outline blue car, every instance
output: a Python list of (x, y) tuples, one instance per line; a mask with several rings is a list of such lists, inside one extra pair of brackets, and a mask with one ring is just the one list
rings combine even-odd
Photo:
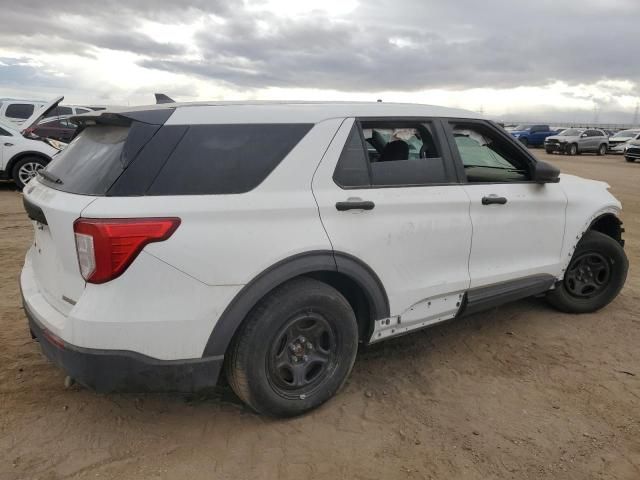
[(526, 146), (542, 146), (546, 138), (550, 136), (558, 134), (557, 130), (553, 130), (547, 125), (519, 125), (513, 129), (510, 133), (522, 143)]

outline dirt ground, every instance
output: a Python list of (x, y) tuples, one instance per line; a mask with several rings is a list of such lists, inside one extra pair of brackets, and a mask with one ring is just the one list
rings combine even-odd
[[(254, 415), (243, 407), (227, 389), (202, 399), (173, 395), (98, 395), (77, 387), (64, 390), (64, 374), (46, 361), (30, 338), (20, 301), (17, 279), (33, 231), (22, 209), (20, 194), (8, 184), (0, 185), (0, 474), (1, 480), (83, 478), (132, 479), (267, 479), (275, 478), (388, 479), (456, 478), (483, 479), (640, 479), (640, 164), (627, 164), (621, 156), (550, 157), (563, 171), (606, 181), (624, 205), (625, 236), (632, 269), (619, 299), (599, 313), (580, 316), (560, 314), (538, 299), (526, 300), (361, 350), (346, 389), (322, 408), (301, 418), (279, 421)], [(550, 158), (536, 149), (540, 158)]]

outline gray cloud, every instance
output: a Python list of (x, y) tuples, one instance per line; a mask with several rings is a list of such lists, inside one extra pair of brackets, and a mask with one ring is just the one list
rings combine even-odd
[[(416, 90), (431, 88), (463, 89), (477, 87), (537, 86), (558, 80), (570, 83), (591, 83), (604, 79), (640, 80), (640, 66), (634, 58), (640, 12), (638, 0), (618, 0), (607, 2), (592, 0), (517, 2), (495, 0), (443, 2), (435, 0), (367, 0), (342, 19), (330, 18), (320, 12), (294, 18), (283, 17), (238, 3), (219, 0), (192, 0), (187, 8), (178, 2), (162, 0), (123, 1), (70, 0), (65, 2), (63, 12), (56, 2), (24, 0), (3, 11), (3, 27), (0, 33), (0, 44), (25, 55), (41, 52), (73, 53), (79, 55), (95, 55), (95, 47), (141, 54), (140, 65), (147, 68), (194, 75), (240, 89), (270, 87), (327, 88), (347, 91)], [(189, 49), (199, 53), (200, 61), (185, 56), (186, 47), (167, 39), (153, 39), (139, 32), (140, 18), (169, 23), (190, 23), (200, 18), (204, 24)], [(208, 15), (214, 15), (223, 22), (210, 20)]]

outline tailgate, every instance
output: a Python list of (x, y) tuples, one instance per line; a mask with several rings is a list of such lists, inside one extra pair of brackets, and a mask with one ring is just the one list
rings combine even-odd
[(81, 213), (96, 197), (72, 194), (49, 188), (34, 178), (25, 189), (23, 199), (25, 208), (34, 226), (34, 242), (28, 254), (31, 260), (37, 285), (41, 293), (50, 304), (60, 312), (67, 314), (81, 295), (85, 287), (85, 282), (80, 272), (78, 264), (73, 227), (74, 221), (79, 218)]

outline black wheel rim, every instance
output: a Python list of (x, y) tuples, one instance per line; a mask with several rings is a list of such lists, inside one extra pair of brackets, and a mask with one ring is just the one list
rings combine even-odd
[(288, 321), (284, 325), (273, 338), (269, 351), (267, 361), (267, 373), (270, 384), (281, 395), (288, 398), (303, 399), (312, 394), (316, 388), (320, 385), (335, 368), (338, 360), (338, 336), (328, 320), (322, 315), (316, 312), (302, 312), (295, 315)]
[(589, 252), (580, 255), (572, 261), (565, 276), (564, 283), (565, 287), (569, 294), (577, 298), (585, 299), (594, 297), (603, 291), (609, 284), (611, 277), (612, 267), (611, 263), (606, 257), (599, 253), (595, 252)]

